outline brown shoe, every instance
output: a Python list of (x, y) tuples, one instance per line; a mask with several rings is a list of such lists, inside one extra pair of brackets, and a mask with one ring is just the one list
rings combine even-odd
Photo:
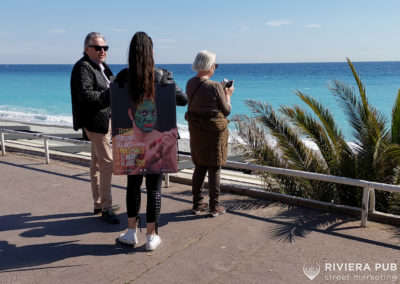
[(214, 208), (216, 209), (210, 210), (210, 216), (213, 217), (217, 217), (217, 216), (225, 214), (226, 212), (225, 208), (222, 206), (219, 205)]
[(192, 210), (193, 214), (198, 215), (202, 213), (202, 212), (206, 212), (208, 209), (208, 204), (203, 202), (201, 202), (193, 206)]

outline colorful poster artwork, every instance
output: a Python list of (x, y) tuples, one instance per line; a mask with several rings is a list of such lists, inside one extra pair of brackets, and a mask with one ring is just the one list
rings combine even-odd
[[(151, 173), (169, 173), (177, 171), (177, 140), (178, 134), (176, 124), (176, 115), (175, 88), (156, 88), (156, 96), (155, 100), (146, 99), (140, 104), (136, 106), (130, 105), (126, 88), (121, 88), (112, 83), (111, 87), (112, 107), (112, 117), (113, 135), (112, 140), (114, 164), (114, 174), (119, 175), (129, 175)], [(168, 126), (164, 123), (170, 121)]]

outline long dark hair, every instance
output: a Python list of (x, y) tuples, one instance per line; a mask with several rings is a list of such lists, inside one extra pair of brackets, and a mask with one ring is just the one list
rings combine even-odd
[(153, 46), (152, 39), (144, 32), (137, 32), (133, 37), (130, 44), (129, 53), (129, 64), (128, 87), (130, 98), (135, 105), (140, 104), (144, 98), (154, 99), (155, 95), (154, 78), (154, 69)]

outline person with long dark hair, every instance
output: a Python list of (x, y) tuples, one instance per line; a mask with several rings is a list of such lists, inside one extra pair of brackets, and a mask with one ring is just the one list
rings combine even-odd
[[(151, 137), (155, 133), (160, 133), (154, 127), (157, 119), (155, 110), (157, 102), (155, 91), (155, 84), (160, 83), (171, 78), (171, 74), (165, 70), (155, 68), (153, 53), (153, 43), (151, 38), (144, 32), (137, 32), (133, 37), (130, 44), (129, 53), (128, 68), (123, 70), (117, 75), (116, 84), (123, 85), (128, 88), (128, 94), (131, 102), (131, 106), (128, 111), (129, 116), (132, 121), (133, 139), (137, 139), (140, 136), (146, 136)], [(146, 219), (147, 228), (146, 237), (146, 250), (155, 250), (161, 243), (161, 239), (158, 233), (158, 224), (160, 215), (161, 201), (161, 194), (162, 172), (155, 172), (151, 171), (145, 172), (136, 172), (128, 175), (126, 200), (128, 220), (128, 229), (117, 238), (117, 242), (126, 245), (135, 246), (139, 243), (136, 230), (139, 222), (139, 214), (141, 199), (141, 193), (140, 189), (145, 174), (147, 196)], [(187, 101), (186, 95), (178, 87), (175, 92), (176, 96), (176, 101), (178, 105), (185, 105)], [(160, 148), (161, 141), (147, 145), (144, 154), (145, 158), (151, 153)], [(177, 133), (173, 135), (173, 130), (171, 133), (167, 133), (169, 138), (173, 137), (176, 144)], [(153, 164), (155, 159), (153, 156), (152, 162)]]

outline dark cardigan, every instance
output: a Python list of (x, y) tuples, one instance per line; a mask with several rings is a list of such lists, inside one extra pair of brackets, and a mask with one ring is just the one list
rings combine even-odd
[[(110, 108), (110, 97), (107, 82), (102, 73), (99, 65), (90, 60), (90, 58), (85, 54), (74, 66), (71, 75), (71, 96), (72, 102), (73, 124), (74, 130), (77, 130), (81, 128), (87, 128), (89, 131), (104, 134), (108, 132), (111, 109)], [(109, 79), (113, 75), (108, 65), (103, 63), (105, 68), (104, 72)]]
[(227, 156), (229, 131), (227, 126), (229, 122), (226, 117), (230, 113), (231, 107), (225, 99), (225, 95), (222, 86), (217, 82), (209, 80), (201, 80), (197, 76), (188, 81), (186, 89), (189, 99), (189, 105), (187, 115), (185, 116), (188, 121), (189, 127), (191, 153), (194, 164), (199, 166), (214, 167), (220, 166), (226, 164)]

